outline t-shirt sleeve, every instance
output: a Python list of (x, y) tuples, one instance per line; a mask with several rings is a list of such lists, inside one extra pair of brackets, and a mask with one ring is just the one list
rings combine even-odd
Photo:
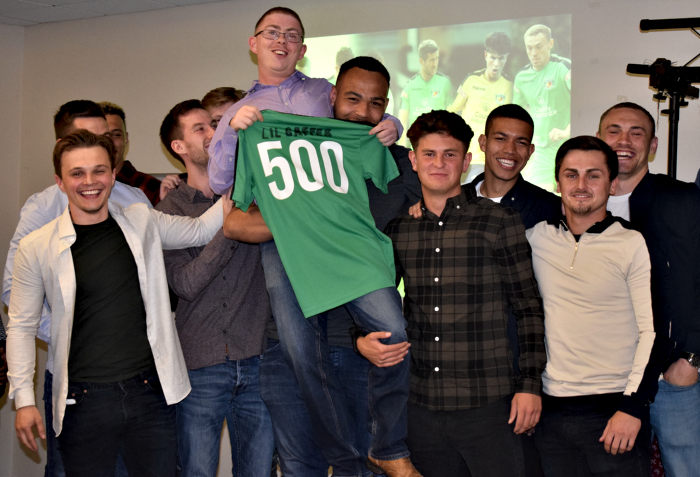
[(406, 85), (406, 86), (402, 91), (400, 97), (400, 110), (405, 111), (403, 110), (408, 111), (410, 108), (410, 104), (408, 90), (407, 92), (408, 85)]
[(236, 162), (236, 169), (234, 186), (231, 198), (234, 202), (236, 207), (246, 212), (254, 197), (253, 190), (254, 179), (252, 175), (252, 169), (249, 163), (253, 158), (250, 151), (254, 150), (246, 141), (246, 131), (242, 129), (239, 133), (239, 156)]
[(371, 179), (376, 187), (384, 193), (388, 193), (388, 183), (400, 175), (395, 161), (388, 148), (383, 146), (375, 136), (368, 136), (362, 137), (358, 140), (359, 151), (363, 161), (364, 179)]

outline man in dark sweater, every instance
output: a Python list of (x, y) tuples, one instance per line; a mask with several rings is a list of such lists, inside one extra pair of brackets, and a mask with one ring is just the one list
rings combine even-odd
[(634, 103), (619, 103), (602, 114), (597, 135), (617, 153), (619, 161), (619, 183), (614, 195), (608, 201), (607, 208), (612, 214), (628, 220), (645, 238), (651, 261), (651, 283), (652, 305), (656, 335), (655, 349), (660, 353), (665, 350), (663, 372), (655, 402), (650, 406), (652, 427), (657, 437), (666, 474), (676, 476), (696, 475), (700, 465), (697, 439), (700, 434), (700, 385), (697, 380), (700, 366), (700, 190), (693, 184), (681, 182), (664, 175), (649, 173), (649, 155), (656, 153), (655, 121), (647, 110)]
[[(271, 313), (258, 246), (227, 239), (221, 229), (206, 246), (163, 252), (169, 286), (179, 298), (176, 314), (176, 322), (192, 391), (177, 407), (178, 444), (183, 476), (215, 476), (218, 468), (221, 431), (225, 418), (229, 429), (234, 475), (268, 477), (274, 442), (270, 417), (260, 395), (258, 370), (264, 348), (265, 328)], [(198, 100), (189, 100), (178, 104), (166, 116), (160, 130), (161, 141), (168, 151), (186, 166), (187, 180), (182, 182), (158, 204), (157, 210), (173, 215), (198, 217), (214, 205), (219, 198), (211, 190), (207, 171), (208, 147), (214, 132), (213, 119)]]

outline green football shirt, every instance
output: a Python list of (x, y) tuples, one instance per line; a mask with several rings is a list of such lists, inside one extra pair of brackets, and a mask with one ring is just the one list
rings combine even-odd
[(394, 159), (388, 149), (374, 136), (368, 134), (371, 127), (361, 124), (326, 118), (298, 116), (265, 110), (263, 122), (256, 122), (248, 129), (239, 131), (239, 146), (235, 184), (232, 197), (237, 207), (245, 211), (255, 198), (263, 216), (274, 237), (282, 261), (304, 315), (308, 317), (341, 305), (375, 290), (395, 286), (395, 272), (391, 240), (375, 227), (370, 210), (365, 179), (371, 179), (377, 187), (386, 193), (388, 183), (399, 175)]
[(570, 123), (571, 101), (571, 64), (570, 60), (552, 54), (549, 62), (541, 71), (535, 71), (530, 64), (521, 70), (515, 77), (513, 102), (522, 106), (529, 110), (535, 124), (533, 142), (537, 148), (553, 147), (556, 151), (564, 140), (552, 142), (549, 137), (550, 131), (555, 128), (564, 130)]
[(450, 79), (438, 71), (427, 83), (418, 72), (417, 74), (408, 81), (401, 94), (401, 103), (400, 110), (405, 110), (409, 112), (408, 124), (404, 126), (407, 130), (419, 116), (430, 111), (447, 109), (451, 102), (450, 94), (452, 87)]

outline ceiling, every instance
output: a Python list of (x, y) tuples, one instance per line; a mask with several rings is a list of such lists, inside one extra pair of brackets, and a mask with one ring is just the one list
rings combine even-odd
[(28, 26), (42, 23), (55, 22), (129, 13), (168, 8), (180, 6), (218, 2), (224, 0), (0, 0), (0, 23), (13, 25)]

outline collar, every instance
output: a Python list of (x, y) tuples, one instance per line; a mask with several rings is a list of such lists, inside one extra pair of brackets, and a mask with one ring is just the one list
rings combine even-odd
[(455, 210), (464, 210), (471, 203), (478, 199), (474, 187), (469, 184), (465, 184), (461, 186), (461, 190), (459, 194), (451, 198), (447, 199), (444, 209), (440, 217), (439, 217), (434, 214), (425, 206), (423, 198), (421, 198), (421, 208), (425, 217), (431, 218), (433, 220), (448, 216)]
[[(525, 181), (521, 173), (519, 173), (518, 177), (515, 184), (502, 196), (503, 200), (511, 198), (516, 193), (519, 188)], [(482, 172), (474, 178), (472, 182), (468, 184), (473, 190), (476, 197), (476, 188), (480, 181), (484, 181), (485, 177), (485, 173)]]
[(210, 199), (204, 195), (201, 191), (190, 186), (188, 184), (184, 179), (178, 186), (177, 189), (186, 199), (190, 203), (200, 203), (204, 202), (212, 204), (216, 202), (220, 196), (215, 194), (213, 198)]
[(258, 79), (254, 80), (250, 89), (245, 92), (248, 94), (267, 88), (287, 88), (299, 81), (304, 81), (309, 78), (309, 77), (297, 70), (296, 70), (278, 86), (274, 85), (267, 85), (260, 83)]
[[(609, 227), (616, 222), (620, 222), (621, 224), (624, 222), (621, 218), (614, 216), (608, 211), (606, 211), (606, 218), (601, 221), (597, 222), (591, 226), (583, 234), (598, 234), (602, 233)], [(553, 225), (558, 225), (566, 231), (570, 231), (564, 219), (557, 221), (548, 221), (548, 224)]]
[(127, 160), (124, 160), (121, 169), (117, 175), (117, 179), (121, 178), (125, 178), (127, 179), (133, 176), (137, 171), (135, 167)]

